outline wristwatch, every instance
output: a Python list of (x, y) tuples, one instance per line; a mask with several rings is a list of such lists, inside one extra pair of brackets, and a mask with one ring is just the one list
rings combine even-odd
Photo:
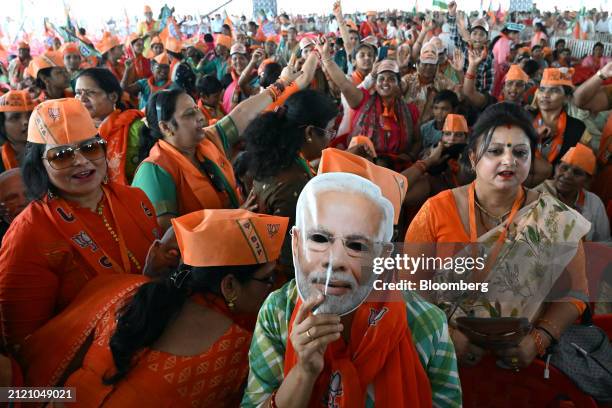
[(600, 70), (596, 71), (598, 72), (596, 73), (599, 78), (603, 81), (607, 80), (608, 79), (603, 73), (600, 68)]

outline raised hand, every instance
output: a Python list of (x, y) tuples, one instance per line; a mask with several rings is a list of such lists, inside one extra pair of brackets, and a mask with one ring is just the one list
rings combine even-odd
[(451, 65), (455, 71), (462, 72), (465, 64), (465, 58), (464, 54), (460, 49), (456, 48), (455, 48), (453, 53), (453, 57), (451, 63), (450, 61)]
[(469, 65), (475, 66), (475, 67), (479, 66), (486, 57), (486, 49), (484, 49), (480, 51), (474, 50), (473, 49), (468, 51), (468, 59)]
[(341, 2), (338, 0), (334, 2), (333, 7), (333, 14), (339, 22), (343, 20), (343, 15), (341, 7)]
[(404, 45), (399, 46), (397, 53), (397, 61), (400, 67), (404, 67), (408, 65), (410, 61), (411, 53), (411, 49), (410, 45), (406, 44), (402, 44)]
[(451, 16), (455, 16), (456, 14), (457, 8), (457, 4), (455, 1), (451, 1), (448, 5), (448, 14)]
[(251, 62), (257, 66), (259, 66), (265, 57), (265, 54), (263, 49), (256, 49), (253, 53), (252, 57), (251, 58)]

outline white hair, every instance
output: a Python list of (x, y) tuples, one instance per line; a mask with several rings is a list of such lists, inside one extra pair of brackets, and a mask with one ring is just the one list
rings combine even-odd
[(378, 186), (367, 179), (351, 173), (337, 172), (331, 172), (318, 175), (309, 181), (303, 189), (298, 199), (296, 209), (296, 226), (300, 231), (304, 231), (305, 217), (306, 214), (316, 207), (312, 203), (318, 194), (325, 192), (351, 193), (360, 195), (368, 199), (379, 208), (383, 216), (380, 224), (379, 233), (383, 242), (390, 242), (392, 238), (393, 234), (394, 208), (392, 204), (387, 198), (383, 196), (381, 190)]

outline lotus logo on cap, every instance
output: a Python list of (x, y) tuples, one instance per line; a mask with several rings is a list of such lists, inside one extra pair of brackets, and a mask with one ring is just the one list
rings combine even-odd
[(49, 107), (48, 110), (48, 116), (54, 121), (56, 121), (60, 119), (60, 113), (61, 113), (59, 108), (51, 107)]
[(272, 238), (279, 232), (280, 228), (280, 224), (267, 224), (266, 226), (269, 237)]

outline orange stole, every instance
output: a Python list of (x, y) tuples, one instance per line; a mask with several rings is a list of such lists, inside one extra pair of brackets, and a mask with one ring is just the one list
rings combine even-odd
[(106, 153), (108, 165), (108, 172), (110, 180), (127, 186), (128, 182), (125, 171), (126, 154), (130, 127), (134, 121), (141, 119), (144, 115), (140, 110), (132, 109), (122, 111), (118, 110), (113, 111), (103, 122), (99, 129), (99, 134), (107, 143), (107, 151)]
[(220, 103), (214, 108), (209, 107), (203, 104), (202, 100), (198, 100), (198, 107), (202, 113), (206, 118), (209, 125), (215, 124), (218, 120), (223, 118), (226, 114), (223, 109)]
[[(308, 407), (364, 407), (366, 399), (366, 387), (370, 384), (374, 385), (376, 406), (387, 407), (432, 407), (431, 385), (418, 356), (407, 321), (406, 304), (396, 299), (389, 302), (368, 302), (360, 306), (355, 313), (351, 330), (351, 339), (348, 345), (341, 338), (329, 344), (325, 353), (325, 365), (315, 384)], [(297, 356), (291, 342), (287, 341), (285, 356), (284, 372), (285, 378), (297, 362)], [(302, 303), (299, 298), (289, 321), (289, 337), (299, 308)]]
[[(599, 163), (598, 173), (595, 175), (592, 187), (592, 191), (600, 197), (607, 208), (612, 208), (612, 187), (610, 181), (612, 178), (612, 162), (609, 157), (612, 153), (612, 115), (609, 115), (608, 119), (603, 129), (597, 154), (598, 163)], [(610, 216), (612, 213), (608, 212)]]
[(128, 295), (132, 296), (141, 285), (150, 279), (144, 276), (127, 274), (129, 275), (100, 275), (89, 282), (70, 305), (64, 311), (47, 322), (24, 341), (18, 352), (18, 358), (24, 373), (26, 386), (52, 387), (60, 385), (58, 383), (71, 361), (96, 327), (100, 319), (119, 301)]
[[(179, 215), (187, 214), (202, 209), (217, 209), (230, 208), (231, 201), (226, 193), (216, 190), (209, 177), (203, 174), (193, 163), (167, 142), (161, 140), (151, 149), (149, 157), (144, 160), (160, 166), (172, 176), (177, 190)], [(225, 176), (231, 187), (237, 193), (236, 182), (232, 166), (230, 162), (222, 151), (207, 137), (198, 145), (198, 154), (211, 160), (218, 166)]]
[(10, 143), (6, 142), (2, 147), (1, 155), (3, 164), (5, 170), (14, 169), (12, 168), (20, 167), (16, 157), (16, 153)]

